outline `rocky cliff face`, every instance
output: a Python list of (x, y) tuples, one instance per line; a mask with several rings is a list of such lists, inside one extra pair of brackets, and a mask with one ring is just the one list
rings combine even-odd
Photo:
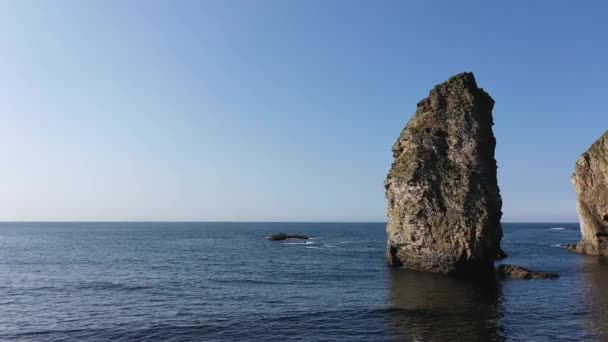
[(572, 179), (577, 195), (577, 211), (579, 216), (582, 239), (579, 244), (571, 247), (571, 249), (581, 253), (597, 255), (608, 255), (608, 131), (606, 131), (586, 152), (582, 154), (576, 163), (574, 172)]
[(496, 143), (492, 130), (492, 112), (494, 101), (484, 90), (477, 87), (473, 73), (462, 73), (433, 88), (427, 98), (418, 103), (416, 112), (400, 135), (392, 149), (395, 158), (385, 182), (386, 196), (388, 203), (388, 260), (390, 264), (407, 268), (452, 274), (468, 274), (492, 272), (493, 260), (500, 252), (502, 203), (497, 182), (494, 152)]

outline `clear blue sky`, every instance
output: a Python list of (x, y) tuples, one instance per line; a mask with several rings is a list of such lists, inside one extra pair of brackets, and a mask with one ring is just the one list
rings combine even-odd
[(608, 4), (603, 1), (366, 1), (141, 1), (4, 1), (0, 3), (0, 163), (0, 220), (183, 220), (380, 221), (386, 219), (383, 181), (392, 160), (390, 147), (429, 89), (457, 72), (474, 71), (478, 81), (496, 100), (494, 113), (500, 185), (504, 202), (504, 221), (576, 221), (575, 197), (570, 178), (577, 157), (608, 128)]

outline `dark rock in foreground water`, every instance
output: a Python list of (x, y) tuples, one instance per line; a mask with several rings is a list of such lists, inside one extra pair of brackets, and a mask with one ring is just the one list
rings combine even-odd
[(537, 271), (533, 271), (517, 265), (504, 264), (499, 266), (497, 271), (500, 277), (507, 277), (517, 279), (552, 279), (559, 278), (559, 275), (556, 273)]
[(268, 239), (274, 241), (278, 241), (290, 239), (309, 239), (307, 236), (303, 235), (289, 235), (282, 233), (277, 233), (279, 234), (274, 234)]
[(467, 275), (493, 272), (493, 262), (500, 254), (502, 202), (497, 183), (497, 167), (494, 152), (496, 143), (492, 129), (493, 122), (492, 113), (494, 101), (483, 89), (477, 87), (473, 73), (462, 73), (433, 88), (428, 97), (418, 103), (416, 113), (409, 122), (392, 148), (394, 160), (385, 182), (386, 196), (388, 203), (388, 260), (391, 265), (413, 269), (459, 275)]
[(499, 247), (496, 253), (495, 260), (500, 260), (508, 257), (508, 255), (503, 249)]
[(575, 169), (572, 179), (577, 195), (577, 210), (579, 218), (582, 238), (578, 245), (568, 246), (569, 250), (585, 254), (600, 255), (608, 255), (608, 130), (586, 151), (582, 154), (576, 163)]

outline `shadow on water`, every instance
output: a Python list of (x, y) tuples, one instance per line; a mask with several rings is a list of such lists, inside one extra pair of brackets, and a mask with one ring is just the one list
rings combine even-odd
[(494, 278), (481, 281), (467, 281), (459, 280), (443, 275), (399, 269), (391, 269), (390, 278), (389, 309), (390, 307), (392, 334), (397, 341), (503, 341), (504, 337), (497, 322), (502, 315), (501, 304), (501, 292), (500, 285)]
[(600, 341), (608, 341), (608, 257), (598, 257), (586, 256), (582, 258), (582, 268), (584, 283), (584, 309), (588, 312), (583, 323), (584, 328), (588, 331)]

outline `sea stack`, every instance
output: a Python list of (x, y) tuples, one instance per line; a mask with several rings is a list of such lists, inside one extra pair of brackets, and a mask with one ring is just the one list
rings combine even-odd
[(497, 165), (494, 156), (496, 142), (492, 129), (493, 124), (492, 111), (495, 102), (483, 89), (479, 88), (472, 73), (461, 73), (434, 87), (427, 98), (418, 103), (416, 112), (403, 130), (392, 148), (394, 160), (385, 182), (388, 211), (387, 233), (388, 237), (387, 259), (391, 265), (413, 269), (456, 275), (476, 275), (493, 272), (493, 261), (501, 252), (500, 245), (502, 230), (500, 222), (502, 202), (497, 182)]
[(582, 238), (578, 244), (570, 247), (570, 249), (580, 253), (595, 255), (608, 255), (608, 131), (606, 131), (587, 151), (583, 153), (577, 161), (572, 179), (577, 196), (577, 210), (579, 218)]

